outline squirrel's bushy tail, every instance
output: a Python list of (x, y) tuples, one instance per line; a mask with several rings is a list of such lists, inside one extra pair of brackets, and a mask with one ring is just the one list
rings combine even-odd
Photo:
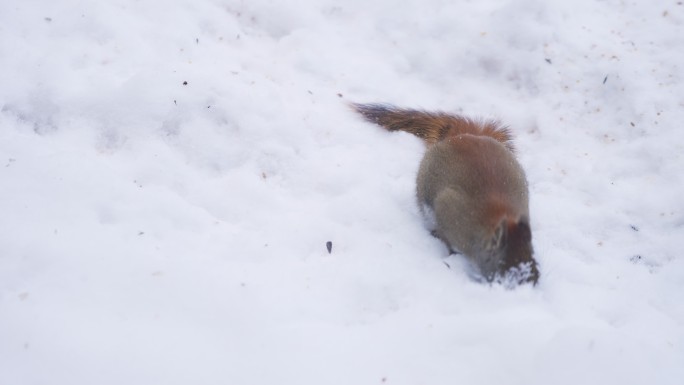
[(500, 142), (513, 152), (512, 139), (508, 129), (497, 121), (485, 120), (474, 120), (463, 117), (442, 112), (429, 112), (421, 110), (404, 109), (385, 104), (354, 104), (350, 105), (367, 120), (381, 126), (390, 131), (405, 131), (415, 135), (422, 139), (430, 146), (448, 137), (463, 134), (467, 134), (479, 136), (488, 136)]

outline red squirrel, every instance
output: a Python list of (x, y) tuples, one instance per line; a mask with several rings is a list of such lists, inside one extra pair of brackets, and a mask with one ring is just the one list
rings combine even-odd
[(421, 162), (417, 177), (417, 198), (420, 209), (434, 227), (431, 232), (446, 244), (452, 252), (462, 253), (477, 269), (487, 282), (512, 280), (516, 283), (538, 283), (539, 271), (533, 255), (532, 239), (530, 226), (528, 188), (524, 171), (515, 157), (510, 131), (497, 121), (475, 120), (452, 114), (399, 108), (383, 104), (352, 104), (353, 108), (367, 120), (391, 131), (405, 131), (422, 138), (428, 147)]

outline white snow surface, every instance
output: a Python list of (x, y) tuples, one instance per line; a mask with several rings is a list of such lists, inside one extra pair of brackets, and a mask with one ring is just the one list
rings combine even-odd
[[(684, 6), (681, 1), (409, 0), (405, 1), (133, 0), (89, 1), (7, 0), (0, 2), (0, 384), (684, 384), (684, 254)], [(415, 201), (415, 175), (425, 146), (407, 133), (389, 133), (360, 119), (347, 105), (351, 102), (378, 102), (503, 120), (515, 132), (517, 153), (529, 179), (533, 240), (542, 275), (539, 285), (513, 288), (478, 283), (468, 276), (466, 263), (429, 234)]]

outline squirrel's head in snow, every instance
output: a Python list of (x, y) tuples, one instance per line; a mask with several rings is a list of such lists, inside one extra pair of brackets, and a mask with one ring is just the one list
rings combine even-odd
[(536, 262), (533, 257), (533, 252), (530, 227), (526, 218), (520, 218), (516, 221), (505, 218), (500, 221), (491, 237), (486, 242), (483, 248), (484, 258), (480, 259), (480, 270), (484, 278), (489, 282), (500, 281), (509, 284), (538, 283), (539, 273)]

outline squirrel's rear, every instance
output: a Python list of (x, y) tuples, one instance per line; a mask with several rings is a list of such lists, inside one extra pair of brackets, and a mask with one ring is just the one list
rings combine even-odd
[(354, 104), (353, 108), (370, 121), (392, 131), (406, 131), (423, 139), (429, 145), (417, 175), (417, 196), (421, 210), (432, 219), (434, 226), (433, 233), (445, 242), (451, 250), (463, 253), (480, 271), (483, 277), (489, 281), (509, 277), (518, 282), (537, 282), (539, 274), (533, 255), (529, 222), (528, 191), (524, 172), (514, 156), (511, 136), (507, 128), (496, 121), (475, 120), (440, 112), (431, 112), (409, 109), (402, 109), (382, 104)]

